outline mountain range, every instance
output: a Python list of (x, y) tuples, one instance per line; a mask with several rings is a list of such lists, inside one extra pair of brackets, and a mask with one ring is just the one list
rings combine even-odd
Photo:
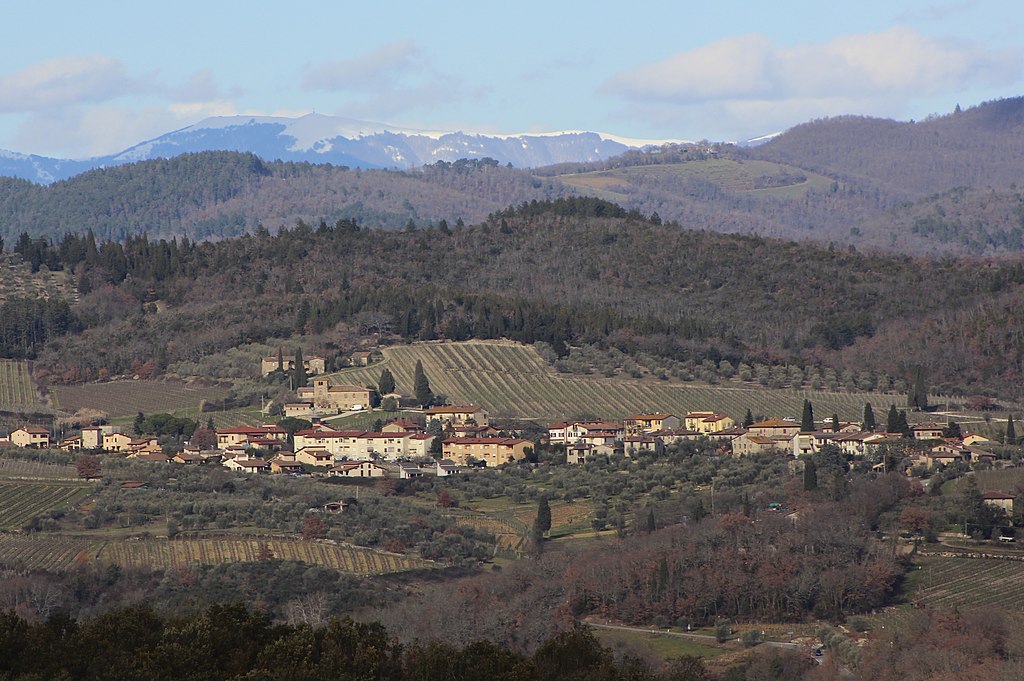
[(16, 177), (44, 184), (72, 177), (87, 170), (205, 151), (228, 151), (251, 152), (268, 161), (279, 160), (375, 169), (407, 169), (442, 161), (453, 161), (464, 158), (489, 158), (518, 167), (535, 167), (568, 162), (587, 162), (607, 159), (628, 150), (664, 143), (656, 140), (636, 140), (603, 133), (576, 131), (497, 135), (405, 129), (381, 124), (313, 113), (296, 118), (261, 116), (227, 116), (207, 118), (195, 124), (138, 144), (116, 154), (80, 160), (62, 159), (0, 151), (0, 176)]

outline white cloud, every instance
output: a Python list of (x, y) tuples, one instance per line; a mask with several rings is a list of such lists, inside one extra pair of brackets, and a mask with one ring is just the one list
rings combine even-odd
[(879, 33), (842, 36), (825, 43), (783, 47), (760, 35), (731, 37), (617, 74), (606, 82), (603, 89), (648, 112), (691, 111), (704, 120), (716, 115), (731, 118), (761, 114), (774, 121), (790, 114), (789, 125), (811, 117), (849, 113), (892, 115), (902, 111), (914, 98), (957, 92), (975, 85), (1007, 85), (1020, 82), (1024, 65), (1019, 51), (991, 50), (979, 45), (953, 41), (938, 41), (909, 29), (896, 27)]
[(74, 57), (62, 57), (36, 63), (21, 70), (0, 76), (0, 113), (36, 111), (55, 107), (105, 101), (128, 94), (143, 92), (148, 88), (143, 82), (129, 77), (122, 63), (113, 57), (100, 55)]
[(416, 45), (412, 40), (407, 39), (387, 44), (358, 57), (307, 67), (303, 80), (304, 89), (311, 90), (341, 91), (354, 92), (370, 92), (393, 86), (406, 77), (421, 72), (425, 64)]
[[(441, 105), (450, 104), (452, 100), (464, 95), (462, 84), (457, 78), (438, 72), (414, 41), (407, 39), (389, 43), (364, 54), (355, 57), (306, 67), (302, 84), (304, 89), (340, 93), (344, 98), (344, 110), (339, 112), (346, 116), (385, 119), (397, 114), (407, 117), (411, 110), (429, 110)], [(475, 93), (478, 97), (485, 91), (479, 88)]]

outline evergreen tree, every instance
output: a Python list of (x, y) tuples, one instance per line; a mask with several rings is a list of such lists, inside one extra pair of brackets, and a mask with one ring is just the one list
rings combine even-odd
[(133, 432), (136, 436), (140, 436), (144, 433), (145, 421), (145, 417), (144, 413), (140, 411), (136, 416), (133, 423)]
[(537, 514), (534, 525), (534, 537), (541, 537), (550, 530), (552, 521), (550, 505), (546, 496), (542, 496), (539, 500)]
[(805, 399), (803, 406), (803, 412), (801, 422), (801, 432), (812, 432), (816, 429), (812, 405), (810, 401)]
[(900, 426), (899, 413), (894, 403), (892, 404), (888, 412), (886, 430), (887, 433), (893, 433), (902, 432)]
[(807, 459), (805, 462), (803, 478), (803, 486), (805, 491), (812, 491), (817, 489), (817, 472), (816, 465), (813, 460)]
[(833, 414), (832, 419), (832, 429), (833, 433), (838, 433), (840, 429), (840, 423), (839, 418), (837, 414)]
[(908, 423), (906, 411), (900, 409), (897, 420), (897, 428), (896, 432), (902, 433), (904, 437), (912, 437), (912, 432)]
[(280, 346), (277, 353), (277, 371), (282, 373), (284, 373), (283, 352), (282, 348)]
[(656, 528), (656, 521), (654, 513), (653, 507), (649, 507), (647, 516), (646, 521), (646, 531), (648, 534), (653, 532)]
[(421, 361), (417, 359), (414, 372), (414, 388), (415, 398), (418, 403), (425, 407), (430, 405), (433, 401), (434, 396), (428, 379), (423, 370)]
[(378, 388), (381, 395), (389, 394), (395, 392), (395, 381), (392, 374), (388, 368), (383, 368), (378, 383)]
[(748, 408), (746, 412), (746, 415), (742, 424), (744, 428), (751, 426), (754, 422), (754, 418), (750, 409)]
[(295, 365), (293, 369), (293, 374), (292, 389), (296, 390), (301, 387), (305, 387), (307, 383), (307, 377), (302, 354), (301, 348), (296, 348), (295, 355)]
[(863, 417), (863, 428), (868, 431), (874, 431), (876, 426), (875, 416), (874, 415), (872, 405), (869, 403), (865, 403)]
[(1012, 414), (1008, 414), (1005, 434), (1004, 443), (1008, 445), (1013, 445), (1017, 444), (1017, 438)]
[(962, 432), (961, 428), (957, 422), (951, 419), (943, 430), (942, 436), (945, 438), (962, 438)]
[(928, 406), (927, 389), (925, 381), (925, 372), (923, 367), (916, 367), (914, 371), (914, 375), (910, 391), (908, 393), (908, 408), (915, 410), (927, 410)]

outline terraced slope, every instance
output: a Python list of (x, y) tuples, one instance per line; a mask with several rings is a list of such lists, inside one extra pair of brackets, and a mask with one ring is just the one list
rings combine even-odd
[(393, 372), (398, 390), (404, 394), (413, 395), (413, 372), (417, 360), (421, 361), (434, 393), (444, 394), (453, 403), (478, 404), (494, 416), (551, 421), (588, 415), (620, 419), (632, 413), (657, 410), (678, 414), (693, 410), (717, 410), (741, 419), (748, 409), (757, 414), (799, 417), (804, 399), (811, 400), (817, 414), (837, 414), (844, 420), (860, 420), (865, 402), (872, 402), (875, 414), (884, 414), (891, 404), (904, 405), (905, 397), (895, 394), (779, 389), (769, 389), (742, 383), (715, 386), (695, 383), (650, 382), (613, 378), (595, 378), (559, 374), (532, 347), (506, 341), (467, 341), (455, 343), (423, 343), (385, 348), (383, 361), (370, 367), (347, 369), (333, 375), (334, 381), (360, 385), (375, 384), (385, 366)]

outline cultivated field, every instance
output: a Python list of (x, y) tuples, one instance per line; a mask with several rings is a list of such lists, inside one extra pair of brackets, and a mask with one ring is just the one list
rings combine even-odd
[(803, 170), (766, 161), (748, 160), (741, 162), (725, 159), (709, 159), (682, 163), (627, 167), (610, 170), (558, 176), (560, 181), (603, 198), (620, 201), (628, 201), (631, 194), (646, 186), (662, 187), (682, 181), (698, 179), (710, 182), (728, 191), (748, 194), (752, 196), (770, 196), (776, 198), (801, 198), (811, 189), (825, 190), (832, 184), (832, 179)]
[(124, 568), (160, 569), (186, 566), (192, 563), (213, 564), (256, 561), (262, 544), (266, 544), (275, 558), (305, 562), (356, 574), (383, 574), (430, 567), (431, 563), (410, 556), (388, 553), (367, 548), (318, 542), (292, 540), (280, 538), (245, 539), (217, 538), (213, 539), (157, 540), (132, 540), (106, 543), (99, 553), (99, 560), (104, 563), (118, 565)]
[(93, 383), (70, 386), (56, 386), (52, 389), (60, 409), (72, 413), (83, 407), (101, 410), (112, 417), (133, 416), (140, 411), (146, 413), (167, 413), (188, 410), (191, 418), (199, 418), (199, 405), (201, 400), (214, 401), (222, 399), (228, 392), (226, 388), (191, 385), (179, 382), (143, 380), (123, 380), (104, 383)]
[(560, 375), (532, 347), (505, 341), (468, 341), (456, 343), (424, 343), (384, 348), (384, 361), (370, 368), (347, 369), (334, 375), (336, 381), (361, 385), (376, 382), (383, 367), (389, 368), (395, 377), (398, 390), (405, 394), (413, 394), (413, 373), (416, 361), (420, 360), (434, 392), (446, 395), (451, 402), (478, 404), (495, 417), (534, 419), (545, 422), (591, 415), (605, 418), (620, 419), (632, 413), (658, 410), (681, 415), (692, 410), (717, 410), (740, 420), (749, 408), (754, 413), (799, 418), (804, 398), (812, 401), (817, 415), (837, 413), (843, 420), (860, 420), (865, 402), (871, 402), (875, 413), (883, 418), (891, 403), (904, 407), (905, 397), (892, 394), (817, 391), (796, 389), (771, 389), (739, 383), (713, 386), (695, 383), (652, 382)]
[(78, 301), (78, 294), (70, 272), (66, 270), (60, 271), (51, 271), (45, 268), (33, 273), (30, 266), (16, 254), (0, 254), (0, 302), (10, 298), (20, 297), (45, 298), (56, 297), (65, 299), (72, 303)]
[(94, 556), (100, 543), (90, 539), (39, 534), (19, 535), (11, 534), (0, 534), (0, 567), (35, 570), (62, 571), (71, 568), (78, 559), (88, 563)]
[(87, 495), (90, 488), (89, 483), (46, 481), (25, 481), (6, 479), (0, 481), (0, 529), (11, 530), (20, 529), (33, 517), (51, 510), (64, 508)]
[(20, 360), (0, 360), (0, 410), (13, 411), (48, 411), (46, 405), (42, 403), (37, 389), (31, 378), (28, 362)]
[(0, 478), (17, 478), (77, 480), (77, 472), (75, 467), (71, 465), (64, 465), (52, 464), (13, 458), (0, 458)]

